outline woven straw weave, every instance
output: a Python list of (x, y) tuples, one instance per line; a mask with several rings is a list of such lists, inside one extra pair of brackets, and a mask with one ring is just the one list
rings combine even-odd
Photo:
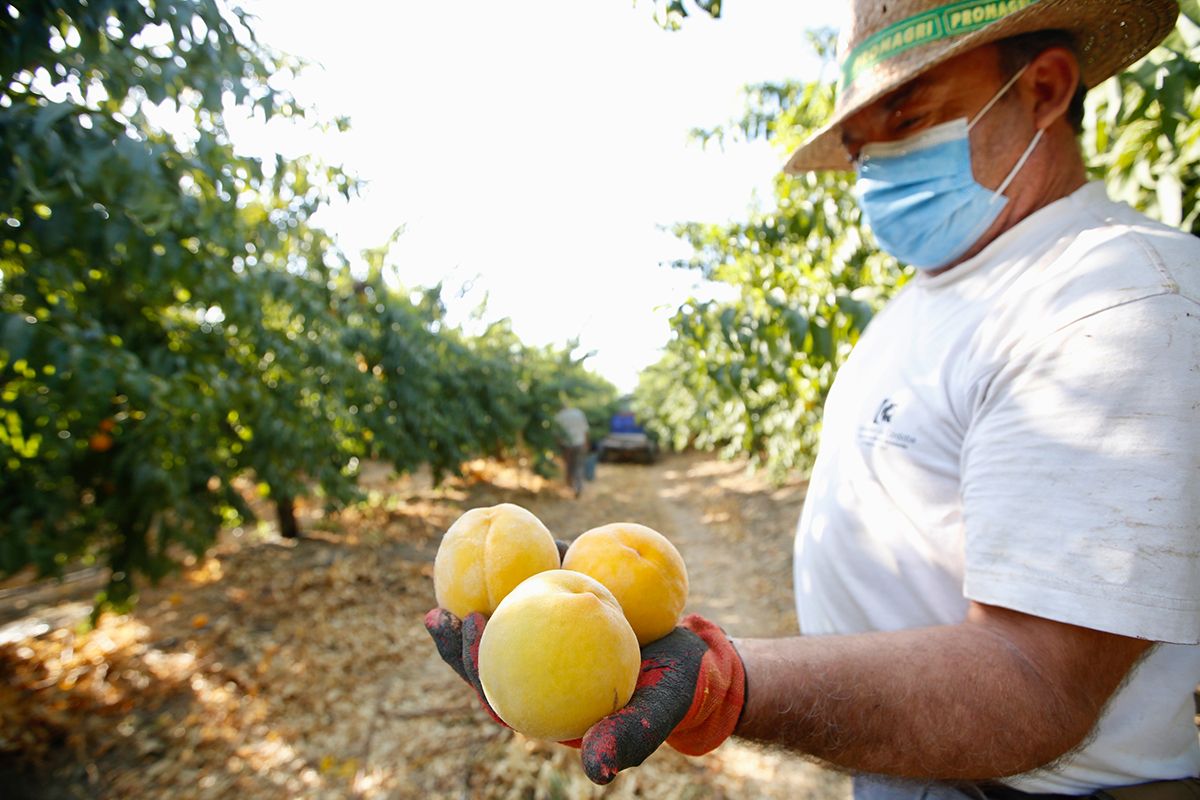
[[(952, 57), (989, 42), (1032, 31), (1059, 29), (1072, 33), (1078, 48), (1083, 82), (1089, 89), (1139, 59), (1171, 31), (1180, 10), (1173, 0), (1028, 0), (1024, 7), (966, 33), (919, 44), (863, 65), (848, 83), (841, 84), (834, 115), (826, 125), (807, 140), (791, 157), (785, 169), (792, 173), (823, 169), (850, 169), (851, 161), (841, 142), (840, 124), (843, 120), (932, 67)], [(849, 22), (843, 30), (838, 49), (839, 65), (844, 67), (849, 56), (859, 51), (877, 34), (930, 11), (952, 14), (965, 3), (924, 0), (850, 0)], [(997, 0), (996, 7), (1005, 8), (1006, 4)]]

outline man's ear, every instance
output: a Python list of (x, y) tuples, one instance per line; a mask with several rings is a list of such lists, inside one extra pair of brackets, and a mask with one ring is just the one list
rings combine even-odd
[(1031, 61), (1027, 70), (1020, 80), (1023, 95), (1032, 103), (1035, 126), (1043, 130), (1050, 128), (1056, 122), (1065, 118), (1081, 77), (1080, 70), (1076, 56), (1067, 47), (1053, 46), (1044, 50)]

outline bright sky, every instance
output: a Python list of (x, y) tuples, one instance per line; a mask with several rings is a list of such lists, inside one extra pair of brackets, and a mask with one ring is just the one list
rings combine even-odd
[(348, 115), (352, 131), (343, 135), (233, 129), (240, 146), (258, 155), (312, 153), (345, 167), (368, 183), (359, 200), (326, 211), (318, 220), (349, 254), (382, 244), (398, 225), (406, 228), (393, 253), (400, 281), (410, 288), (444, 282), (452, 322), (460, 321), (487, 296), (487, 320), (508, 317), (523, 340), (536, 346), (579, 338), (583, 351), (598, 351), (589, 365), (626, 391), (633, 390), (638, 370), (656, 361), (669, 335), (668, 318), (689, 295), (707, 291), (690, 272), (669, 269), (666, 263), (691, 251), (659, 227), (679, 221), (723, 222), (743, 215), (756, 191), (765, 202), (786, 155), (759, 143), (705, 151), (686, 137), (692, 127), (711, 127), (737, 116), (743, 107), (740, 88), (747, 83), (816, 77), (818, 66), (806, 43), (805, 29), (833, 24), (839, 4), (789, 0), (730, 0), (720, 21), (694, 15), (679, 32), (666, 32), (654, 25), (648, 0), (538, 0), (504, 3), (493, 0), (367, 2), (363, 0), (248, 0), (261, 41), (319, 64), (290, 86), (299, 99), (327, 117)]

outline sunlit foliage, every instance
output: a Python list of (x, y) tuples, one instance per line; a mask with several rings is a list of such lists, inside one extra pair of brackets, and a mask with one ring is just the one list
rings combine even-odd
[(119, 604), (132, 597), (135, 574), (157, 577), (173, 567), (182, 552), (206, 549), (221, 523), (250, 513), (234, 481), (247, 476), (291, 518), (292, 498), (311, 493), (337, 504), (354, 496), (356, 468), (364, 457), (384, 458), (402, 472), (428, 463), (439, 476), (478, 456), (529, 453), (539, 468), (548, 469), (559, 390), (584, 385), (598, 418), (616, 393), (564, 349), (528, 349), (502, 325), (476, 338), (447, 328), (437, 291), (412, 294), (382, 281), (385, 250), (368, 255), (370, 275), (357, 281), (328, 235), (309, 221), (331, 198), (353, 196), (356, 183), (340, 170), (307, 159), (264, 162), (239, 154), (230, 140), (225, 117), (233, 112), (341, 128), (346, 121), (322, 122), (278, 87), (277, 77), (303, 66), (258, 43), (246, 15), (218, 0), (65, 0), (53, 3), (14, 0), (0, 5), (0, 486), (0, 575), (31, 566), (54, 574), (76, 559), (107, 561), (114, 571), (105, 601)]

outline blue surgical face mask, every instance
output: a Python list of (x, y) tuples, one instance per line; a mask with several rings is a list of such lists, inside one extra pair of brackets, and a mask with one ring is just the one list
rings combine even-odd
[(938, 269), (958, 259), (987, 231), (1009, 201), (1003, 194), (1044, 134), (1040, 129), (1000, 186), (993, 192), (975, 181), (971, 165), (969, 131), (1024, 73), (1024, 67), (1014, 75), (969, 123), (964, 117), (944, 123), (900, 141), (866, 144), (860, 152), (855, 190), (861, 208), (881, 247), (898, 259), (924, 270)]

